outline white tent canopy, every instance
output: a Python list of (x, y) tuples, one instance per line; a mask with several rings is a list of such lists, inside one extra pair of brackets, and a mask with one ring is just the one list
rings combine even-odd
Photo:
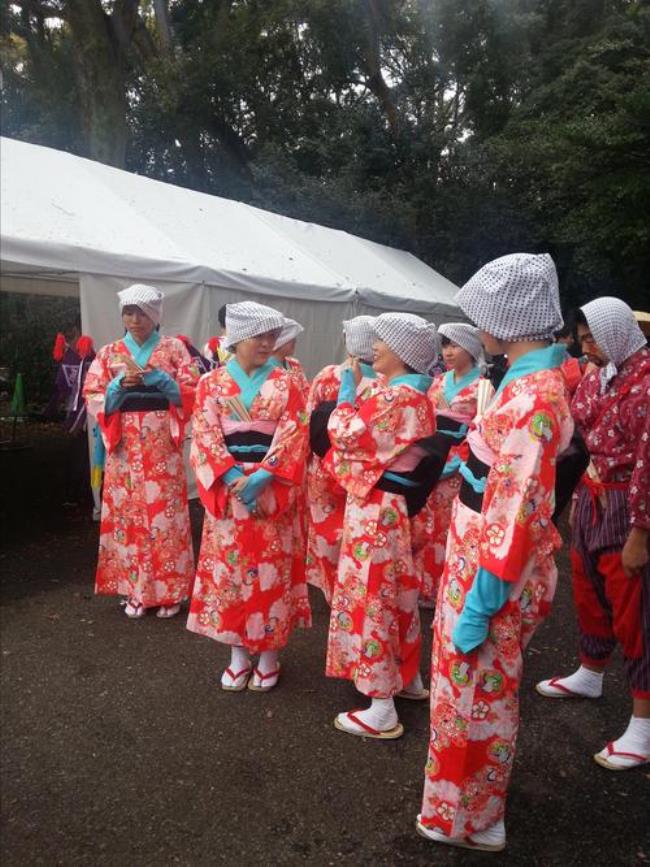
[(0, 139), (1, 179), (0, 247), (3, 290), (69, 295), (79, 286), (83, 328), (100, 346), (121, 332), (115, 292), (135, 280), (157, 284), (167, 295), (163, 328), (166, 333), (186, 333), (199, 346), (218, 330), (216, 311), (223, 303), (250, 298), (266, 301), (304, 324), (307, 332), (299, 349), (310, 374), (340, 355), (341, 320), (363, 312), (376, 313), (385, 310), (407, 310), (441, 323), (458, 317), (453, 284), (412, 255), (340, 231), (291, 219), (236, 202), (138, 176), (63, 152), (4, 138)]

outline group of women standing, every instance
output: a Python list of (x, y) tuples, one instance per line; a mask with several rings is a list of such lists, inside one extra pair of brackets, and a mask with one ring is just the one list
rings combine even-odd
[[(177, 613), (182, 599), (190, 597), (188, 629), (230, 646), (231, 658), (220, 680), (224, 691), (270, 691), (280, 679), (279, 653), (295, 628), (311, 625), (307, 581), (321, 588), (331, 608), (325, 674), (351, 680), (370, 706), (338, 714), (333, 724), (344, 733), (385, 740), (403, 735), (394, 698), (429, 699), (420, 677), (420, 603), (435, 605), (431, 685), (431, 730), (419, 832), (433, 841), (497, 852), (505, 846), (505, 798), (515, 750), (523, 650), (552, 603), (556, 579), (554, 553), (561, 541), (552, 521), (556, 462), (574, 432), (562, 368), (566, 349), (551, 342), (562, 322), (555, 266), (548, 255), (513, 254), (485, 265), (457, 294), (460, 309), (477, 327), (458, 323), (437, 328), (416, 315), (400, 313), (360, 316), (343, 324), (348, 360), (320, 371), (310, 388), (292, 351), (301, 327), (272, 308), (252, 302), (227, 305), (225, 343), (232, 359), (198, 379), (183, 343), (159, 334), (163, 295), (141, 284), (119, 293), (125, 336), (100, 350), (86, 379), (85, 395), (108, 448), (96, 592), (125, 596), (127, 616), (138, 617), (154, 606), (163, 618)], [(198, 568), (194, 571), (182, 459), (183, 429), (192, 417), (191, 462), (205, 514)], [(496, 393), (479, 371), (483, 351), (507, 354), (511, 366)], [(440, 341), (449, 372), (433, 381), (428, 375), (439, 353)]]

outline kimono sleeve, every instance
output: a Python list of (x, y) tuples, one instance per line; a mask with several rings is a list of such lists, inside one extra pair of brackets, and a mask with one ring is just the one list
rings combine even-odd
[(503, 581), (518, 582), (527, 562), (533, 553), (541, 559), (548, 557), (560, 546), (561, 540), (551, 520), (554, 511), (555, 497), (556, 460), (561, 445), (570, 434), (573, 427), (568, 415), (563, 417), (556, 406), (538, 401), (533, 408), (514, 420), (488, 475), (482, 513), (483, 520), (479, 550), (479, 565)]
[(644, 379), (638, 392), (624, 403), (626, 419), (621, 408), (622, 420), (627, 422), (635, 443), (634, 458), (634, 465), (631, 476), (628, 497), (630, 522), (633, 527), (650, 530), (650, 373)]
[(220, 368), (203, 376), (199, 381), (192, 419), (192, 440), (190, 452), (190, 463), (196, 478), (199, 495), (206, 509), (215, 516), (222, 515), (226, 500), (226, 487), (221, 481), (224, 474), (236, 464), (235, 460), (226, 447), (221, 424), (219, 405), (214, 397), (215, 381)]
[(178, 447), (183, 439), (186, 427), (192, 416), (197, 385), (199, 378), (197, 366), (184, 343), (179, 340), (175, 340), (173, 362), (175, 370), (175, 379), (179, 387), (181, 402), (179, 406), (170, 403), (171, 437)]
[(298, 486), (302, 481), (304, 474), (308, 443), (308, 418), (305, 408), (305, 401), (300, 389), (292, 378), (287, 375), (287, 401), (280, 417), (269, 450), (259, 467), (273, 474), (274, 480)]
[[(400, 454), (419, 439), (432, 433), (435, 428), (432, 407), (424, 395), (410, 395), (406, 389), (377, 386), (358, 408), (349, 403), (343, 403), (334, 410), (330, 418), (328, 430), (332, 447), (324, 460), (325, 467), (345, 490), (357, 496), (366, 497), (383, 473)], [(426, 422), (422, 415), (422, 411), (427, 417)]]
[(90, 365), (84, 381), (83, 394), (86, 403), (89, 416), (97, 421), (107, 452), (112, 452), (121, 441), (121, 415), (117, 411), (106, 416), (105, 409), (106, 391), (112, 379), (109, 363), (110, 355), (110, 346), (101, 348)]

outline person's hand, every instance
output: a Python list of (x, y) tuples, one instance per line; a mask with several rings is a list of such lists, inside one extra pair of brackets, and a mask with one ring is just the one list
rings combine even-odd
[(351, 357), (351, 368), (354, 376), (355, 384), (358, 387), (363, 377), (363, 373), (360, 365), (360, 361), (358, 357)]
[(121, 381), (121, 387), (126, 388), (136, 387), (137, 386), (142, 385), (144, 371), (140, 368), (131, 359), (127, 358), (125, 360), (126, 370), (125, 374)]
[(637, 527), (633, 527), (630, 532), (622, 550), (622, 561), (623, 569), (627, 577), (631, 578), (639, 575), (648, 564), (650, 560), (650, 554), (648, 550), (648, 531)]

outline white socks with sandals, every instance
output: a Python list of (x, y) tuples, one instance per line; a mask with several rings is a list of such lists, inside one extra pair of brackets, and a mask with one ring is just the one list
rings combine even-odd
[[(380, 732), (388, 731), (394, 729), (397, 725), (399, 721), (393, 698), (372, 698), (370, 707), (364, 710), (358, 710), (353, 712), (355, 717), (371, 729)], [(354, 727), (355, 724), (347, 719), (343, 719), (342, 722), (347, 729)], [(339, 718), (347, 718), (347, 713), (339, 714)]]
[(612, 770), (624, 770), (650, 762), (650, 718), (644, 718), (632, 716), (625, 732), (619, 739), (610, 743), (594, 757), (598, 763)]
[(231, 646), (231, 659), (229, 667), (223, 673), (221, 680), (222, 686), (228, 689), (237, 689), (244, 678), (248, 678), (251, 666), (251, 660), (248, 652), (244, 647), (238, 646)]
[(556, 677), (538, 683), (536, 688), (538, 692), (546, 697), (555, 698), (567, 698), (576, 697), (599, 698), (602, 694), (604, 672), (593, 671), (581, 665), (576, 672), (566, 677)]

